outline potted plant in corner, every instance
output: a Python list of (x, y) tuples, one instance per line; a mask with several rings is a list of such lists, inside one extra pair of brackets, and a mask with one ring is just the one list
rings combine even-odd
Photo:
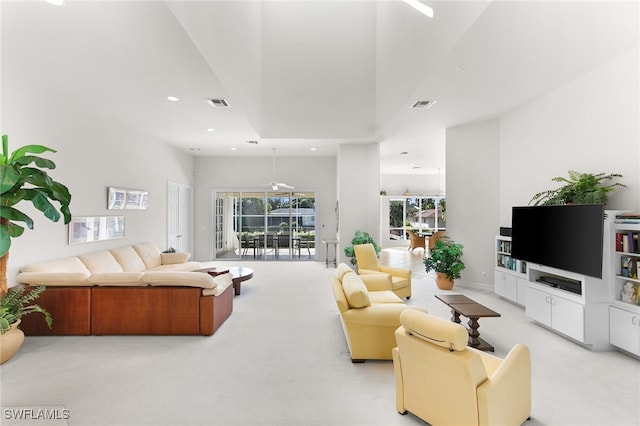
[(8, 135), (2, 135), (2, 151), (0, 155), (0, 304), (3, 308), (1, 313), (3, 320), (9, 323), (9, 328), (18, 322), (22, 315), (32, 312), (45, 312), (45, 319), (50, 327), (51, 316), (38, 306), (28, 304), (40, 295), (44, 288), (40, 290), (32, 289), (25, 296), (19, 286), (8, 291), (7, 274), (8, 257), (12, 239), (22, 236), (25, 227), (33, 230), (33, 221), (28, 215), (16, 208), (17, 203), (28, 201), (47, 218), (56, 223), (63, 216), (65, 225), (71, 221), (70, 203), (71, 196), (67, 187), (51, 178), (45, 169), (55, 169), (55, 162), (38, 155), (47, 152), (57, 152), (43, 145), (26, 145), (9, 154)]
[(436, 284), (440, 289), (447, 290), (453, 289), (454, 279), (461, 278), (461, 271), (466, 267), (461, 259), (463, 252), (463, 245), (455, 242), (446, 236), (436, 242), (434, 248), (430, 250), (430, 255), (423, 260), (427, 272), (434, 271), (437, 273)]
[(355, 258), (354, 245), (358, 245), (362, 244), (371, 243), (373, 246), (377, 255), (381, 250), (380, 248), (369, 234), (360, 230), (356, 230), (355, 234), (351, 241), (351, 245), (344, 248), (344, 252), (346, 256), (350, 258), (350, 263), (355, 266), (357, 263)]
[(10, 288), (4, 296), (0, 299), (0, 365), (8, 360), (18, 351), (24, 340), (24, 334), (18, 327), (22, 317), (28, 314), (36, 312), (44, 314), (45, 323), (50, 327), (52, 326), (52, 318), (49, 312), (42, 308), (38, 305), (33, 303), (45, 289), (45, 286), (39, 286), (31, 288), (25, 295), (25, 286), (21, 284)]

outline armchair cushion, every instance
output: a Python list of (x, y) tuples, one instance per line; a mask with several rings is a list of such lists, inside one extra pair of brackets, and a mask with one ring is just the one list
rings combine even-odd
[(366, 307), (371, 305), (367, 288), (363, 282), (353, 271), (349, 273), (345, 274), (342, 280), (343, 291), (351, 308), (355, 308), (357, 309)]

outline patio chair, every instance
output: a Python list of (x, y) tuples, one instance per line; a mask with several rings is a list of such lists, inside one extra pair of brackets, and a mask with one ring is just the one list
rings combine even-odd
[(409, 234), (410, 242), (409, 251), (413, 252), (413, 250), (417, 248), (421, 248), (426, 251), (426, 243), (425, 238), (424, 236), (420, 236), (416, 234), (411, 230), (407, 230), (408, 236)]

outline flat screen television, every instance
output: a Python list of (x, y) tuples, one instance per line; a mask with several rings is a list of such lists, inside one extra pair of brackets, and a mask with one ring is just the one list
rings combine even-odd
[(604, 227), (604, 204), (592, 204), (588, 205), (530, 206), (512, 207), (512, 256), (517, 259), (597, 278), (602, 278), (603, 239)]

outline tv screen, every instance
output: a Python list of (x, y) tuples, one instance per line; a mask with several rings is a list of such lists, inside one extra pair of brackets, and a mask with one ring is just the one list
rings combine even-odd
[(590, 205), (530, 206), (512, 207), (512, 256), (517, 259), (602, 279), (603, 236), (604, 228), (604, 205), (600, 204)]

